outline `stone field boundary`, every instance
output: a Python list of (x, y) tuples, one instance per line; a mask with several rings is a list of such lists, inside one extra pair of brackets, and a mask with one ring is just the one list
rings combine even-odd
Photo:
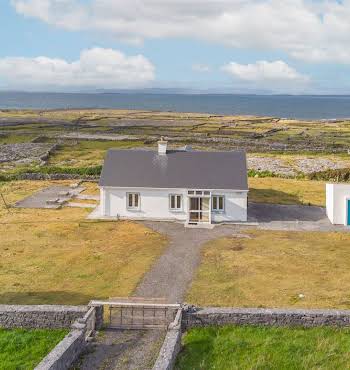
[[(200, 308), (188, 305), (182, 305), (178, 310), (174, 321), (169, 324), (166, 336), (154, 366), (152, 370), (170, 370), (174, 367), (177, 356), (181, 349), (182, 332), (195, 327), (234, 325), (279, 326), (294, 327), (316, 327), (321, 326), (350, 327), (350, 310), (292, 309), (235, 308), (220, 308), (210, 307)], [(72, 364), (86, 348), (87, 344), (97, 330), (101, 329), (104, 325), (104, 304), (91, 304), (87, 306), (29, 305), (0, 305), (0, 327), (9, 329), (16, 328), (47, 328), (51, 329), (64, 328), (71, 328), (70, 332), (66, 336), (40, 363), (34, 370), (62, 370), (69, 369)]]

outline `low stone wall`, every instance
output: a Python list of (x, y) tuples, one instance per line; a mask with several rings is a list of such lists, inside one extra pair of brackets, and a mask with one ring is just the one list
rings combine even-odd
[(181, 343), (182, 333), (181, 328), (177, 328), (179, 329), (174, 329), (168, 330), (159, 354), (159, 355), (153, 368), (153, 370), (172, 370), (174, 367), (178, 353), (180, 352), (181, 347)]
[(34, 173), (24, 173), (17, 176), (17, 178), (21, 180), (33, 180), (37, 181), (44, 180), (77, 180), (92, 181), (90, 180), (96, 181), (98, 180), (100, 176), (98, 175), (95, 176), (91, 175), (68, 174), (54, 174)]
[(68, 370), (86, 348), (87, 342), (97, 328), (96, 324), (101, 325), (101, 315), (103, 315), (103, 309), (99, 306), (94, 307), (90, 307), (83, 317), (78, 318), (71, 326), (71, 331), (39, 364), (34, 370)]
[(0, 327), (9, 329), (14, 328), (70, 328), (73, 323), (79, 318), (83, 317), (88, 309), (86, 306), (75, 306), (53, 305), (0, 305)]
[(183, 311), (183, 329), (188, 329), (193, 327), (212, 326), (219, 326), (232, 324), (237, 325), (252, 325), (275, 326), (300, 326), (304, 327), (331, 326), (346, 327), (350, 326), (350, 310), (322, 310), (316, 309), (312, 310), (294, 309), (271, 309), (237, 308), (203, 308), (201, 309), (192, 308)]
[(77, 359), (81, 352), (85, 349), (86, 343), (85, 338), (85, 334), (84, 330), (75, 329), (70, 332), (36, 367), (35, 370), (62, 370), (69, 369), (72, 363)]

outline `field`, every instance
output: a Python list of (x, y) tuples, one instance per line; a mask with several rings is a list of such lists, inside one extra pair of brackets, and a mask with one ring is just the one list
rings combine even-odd
[[(162, 135), (166, 137), (172, 147), (177, 148), (189, 144), (195, 149), (206, 150), (225, 150), (242, 149), (248, 151), (248, 166), (255, 171), (293, 177), (319, 172), (329, 169), (350, 168), (350, 158), (347, 152), (350, 134), (350, 121), (306, 121), (286, 120), (273, 117), (234, 116), (186, 113), (115, 110), (101, 110), (11, 111), (0, 111), (0, 144), (32, 143), (37, 144), (53, 144), (48, 158), (43, 159), (34, 157), (29, 160), (30, 154), (20, 160), (14, 156), (7, 157), (1, 153), (9, 148), (0, 148), (0, 172), (6, 172), (20, 169), (32, 169), (40, 164), (46, 166), (74, 167), (75, 168), (100, 165), (107, 149), (112, 147), (124, 149), (137, 148), (155, 148), (156, 142)], [(16, 149), (20, 155), (21, 148)]]
[(68, 332), (68, 330), (59, 330), (37, 329), (32, 330), (16, 329), (10, 330), (0, 329), (0, 369), (5, 370), (26, 370), (33, 369), (65, 336)]
[(332, 233), (243, 230), (240, 235), (220, 239), (210, 242), (206, 245), (202, 254), (202, 261), (196, 276), (186, 297), (186, 301), (201, 306), (268, 307), (316, 308), (350, 308), (350, 273), (349, 269), (350, 261), (349, 249), (350, 241), (350, 233)]
[(266, 203), (289, 204), (312, 205), (325, 207), (325, 182), (319, 181), (314, 181), (300, 180), (277, 178), (273, 177), (267, 178), (253, 178), (249, 178), (249, 200), (253, 202)]
[(350, 365), (350, 354), (348, 349), (350, 344), (350, 329), (322, 328), (313, 328), (309, 329), (295, 328), (252, 327), (248, 326), (238, 327), (227, 326), (218, 328), (198, 328), (190, 330), (184, 337), (183, 342), (184, 346), (177, 360), (175, 370), (212, 370), (216, 369), (225, 370), (239, 370), (264, 369), (268, 370), (291, 369), (348, 369)]
[[(127, 296), (131, 294), (143, 275), (150, 267), (153, 262), (162, 252), (167, 242), (164, 237), (148, 229), (139, 223), (125, 222), (87, 221), (86, 216), (92, 210), (73, 208), (65, 208), (58, 210), (43, 210), (10, 208), (8, 212), (1, 203), (0, 210), (0, 245), (1, 261), (0, 278), (2, 283), (0, 287), (0, 303), (15, 304), (85, 304), (91, 299), (108, 298), (112, 296)], [(24, 181), (0, 183), (0, 190), (7, 202), (11, 204), (29, 194), (54, 182)], [(94, 186), (89, 186), (89, 192), (94, 192)]]

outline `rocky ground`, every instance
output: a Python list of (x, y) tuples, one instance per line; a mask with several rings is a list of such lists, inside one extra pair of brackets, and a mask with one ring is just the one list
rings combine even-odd
[(18, 143), (14, 144), (6, 144), (0, 145), (0, 163), (23, 164), (32, 164), (33, 162), (41, 164), (45, 164), (50, 154), (54, 149), (56, 145), (52, 144), (40, 143)]
[(330, 169), (350, 168), (350, 160), (332, 160), (325, 158), (311, 158), (303, 157), (287, 160), (282, 158), (270, 157), (256, 157), (248, 155), (248, 168), (258, 171), (268, 171), (283, 176), (292, 177), (298, 174), (298, 173), (309, 174), (316, 172), (324, 171)]

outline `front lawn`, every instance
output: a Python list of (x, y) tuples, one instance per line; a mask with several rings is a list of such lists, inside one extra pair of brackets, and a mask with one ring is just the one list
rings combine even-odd
[(253, 178), (249, 178), (249, 200), (253, 202), (267, 203), (286, 204), (312, 205), (319, 206), (325, 206), (325, 182), (319, 181), (301, 180), (277, 178)]
[(279, 231), (242, 230), (239, 235), (212, 241), (207, 244), (202, 253), (202, 261), (185, 301), (202, 306), (272, 307), (325, 308), (350, 308), (350, 255), (349, 251), (350, 243), (350, 233), (297, 232)]
[[(130, 295), (149, 268), (162, 252), (167, 242), (166, 238), (138, 223), (126, 222), (88, 221), (86, 217), (91, 210), (76, 208), (64, 208), (59, 210), (23, 209), (10, 208), (8, 212), (0, 201), (0, 252), (1, 256), (0, 281), (0, 303), (15, 304), (85, 304), (91, 299), (105, 298)], [(20, 181), (0, 184), (0, 190), (9, 204), (14, 202), (31, 193), (54, 182)]]
[(7, 370), (29, 370), (34, 368), (65, 336), (69, 331), (65, 329), (58, 330), (38, 329), (29, 330), (21, 329), (11, 329), (13, 330), (0, 329), (0, 369)]
[(224, 327), (200, 328), (191, 329), (184, 337), (183, 342), (184, 346), (179, 355), (175, 369), (180, 370), (211, 370), (218, 369), (223, 370), (268, 369), (303, 369), (308, 370), (315, 369), (350, 369), (350, 330), (324, 327), (306, 329), (300, 328), (290, 328), (239, 326), (226, 326)]

